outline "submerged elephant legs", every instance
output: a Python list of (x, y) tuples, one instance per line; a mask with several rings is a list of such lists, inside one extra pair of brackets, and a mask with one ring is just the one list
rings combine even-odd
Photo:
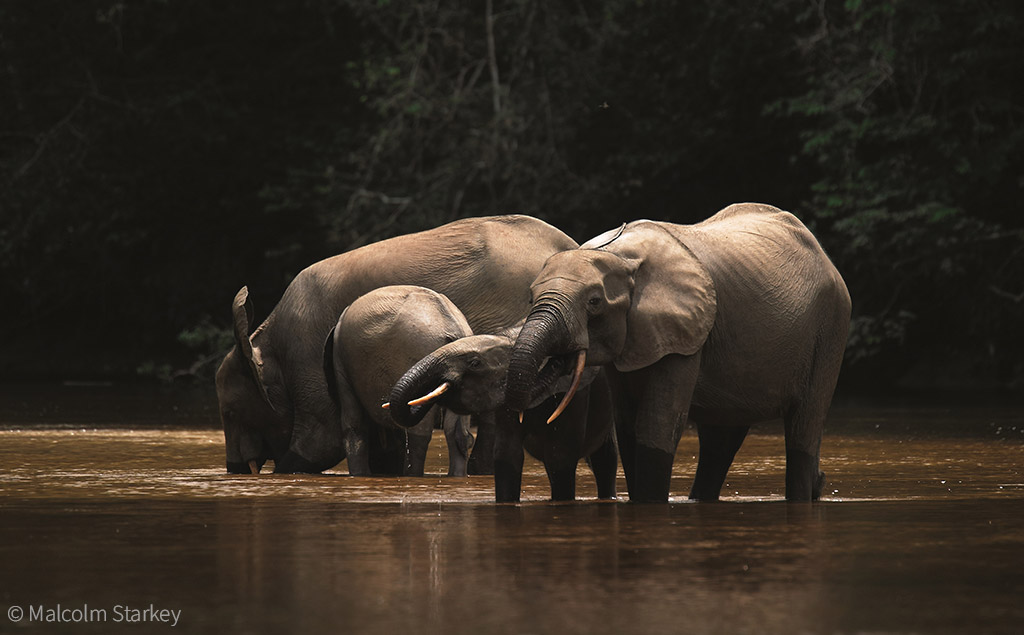
[(615, 406), (615, 420), (621, 457), (631, 502), (667, 502), (669, 495), (671, 473), (676, 450), (688, 412), (690, 401), (700, 368), (700, 354), (688, 356), (668, 355), (651, 366), (629, 373), (611, 373)]
[(702, 501), (713, 501), (718, 500), (728, 471), (738, 450), (746, 437), (750, 426), (736, 426), (705, 424), (698, 423), (699, 453), (698, 464), (692, 488), (689, 495), (690, 499)]

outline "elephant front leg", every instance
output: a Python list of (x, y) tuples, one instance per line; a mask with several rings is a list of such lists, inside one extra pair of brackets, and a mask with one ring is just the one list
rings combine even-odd
[(630, 501), (635, 502), (668, 502), (671, 476), (675, 452), (687, 414), (700, 367), (700, 354), (689, 356), (671, 354), (664, 357), (655, 364), (630, 374), (626, 379), (634, 387), (631, 391), (638, 397), (635, 430), (634, 478), (630, 491)]
[(275, 462), (274, 473), (318, 473), (331, 468), (347, 457), (341, 426), (322, 422), (334, 420), (338, 416), (318, 416), (300, 411), (296, 413), (292, 436), (288, 451)]
[(552, 501), (570, 501), (575, 500), (576, 488), (576, 470), (578, 461), (573, 461), (570, 463), (557, 462), (559, 463), (545, 462), (545, 470), (549, 480)]
[(345, 436), (345, 443), (348, 467), (349, 474), (355, 476), (367, 476), (371, 474), (369, 463), (369, 443), (364, 425), (359, 427), (364, 429), (358, 430), (354, 427), (349, 428)]
[(597, 486), (598, 498), (606, 500), (616, 498), (616, 485), (618, 461), (614, 435), (610, 434), (597, 450), (587, 457), (587, 462), (594, 476)]
[(403, 475), (422, 477), (425, 472), (425, 463), (433, 428), (438, 419), (438, 410), (435, 406), (434, 412), (427, 415), (419, 424), (405, 431), (405, 455)]
[(445, 434), (449, 460), (448, 476), (461, 477), (467, 475), (467, 465), (470, 449), (473, 445), (473, 438), (470, 432), (468, 423), (469, 417), (459, 415), (446, 409), (442, 415), (444, 435)]
[(472, 421), (476, 424), (477, 434), (467, 466), (467, 473), (473, 475), (487, 475), (494, 474), (495, 434), (495, 413), (485, 413), (472, 416)]
[(524, 457), (523, 441), (524, 437), (524, 426), (519, 420), (518, 414), (504, 408), (495, 413), (494, 473), (496, 502), (519, 502), (521, 498), (522, 476)]

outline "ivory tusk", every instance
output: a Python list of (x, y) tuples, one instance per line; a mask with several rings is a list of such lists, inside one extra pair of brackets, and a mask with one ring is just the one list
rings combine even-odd
[(416, 406), (430, 402), (446, 392), (449, 387), (449, 382), (445, 381), (428, 394), (408, 402), (408, 406)]
[(252, 474), (255, 475), (260, 473), (260, 467), (257, 461), (254, 459), (248, 462), (248, 465)]
[(522, 424), (523, 422), (524, 416), (524, 412), (522, 411), (521, 410), (518, 414), (519, 423)]
[(386, 410), (390, 408), (390, 403), (388, 402), (384, 402), (386, 403), (382, 404), (381, 408)]
[(578, 355), (576, 364), (569, 389), (556, 409), (547, 420), (548, 424), (552, 423), (566, 408), (575, 394), (579, 386), (586, 361), (586, 350), (581, 350)]

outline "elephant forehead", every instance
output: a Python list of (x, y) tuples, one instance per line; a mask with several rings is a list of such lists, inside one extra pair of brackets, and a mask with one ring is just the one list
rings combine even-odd
[(534, 287), (538, 287), (555, 280), (561, 280), (583, 284), (595, 282), (604, 275), (617, 272), (628, 272), (628, 267), (624, 260), (617, 255), (602, 251), (579, 249), (555, 254), (550, 258), (534, 283)]
[(478, 354), (487, 353), (493, 351), (506, 352), (512, 347), (512, 342), (508, 337), (484, 334), (463, 337), (443, 346), (438, 350), (438, 354), (456, 357), (471, 354)]

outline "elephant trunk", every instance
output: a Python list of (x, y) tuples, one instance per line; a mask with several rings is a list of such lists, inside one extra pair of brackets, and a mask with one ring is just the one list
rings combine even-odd
[(445, 379), (445, 364), (441, 357), (432, 353), (415, 364), (396, 382), (389, 397), (388, 408), (393, 420), (403, 427), (413, 427), (421, 421), (433, 404), (448, 388), (448, 383)]
[[(529, 406), (539, 388), (554, 381), (564, 370), (564, 360), (554, 356), (566, 352), (569, 347), (569, 332), (562, 317), (557, 308), (551, 305), (543, 304), (535, 307), (524, 324), (510, 353), (506, 386), (506, 406), (510, 409), (521, 412)], [(544, 364), (544, 372), (540, 371)]]

